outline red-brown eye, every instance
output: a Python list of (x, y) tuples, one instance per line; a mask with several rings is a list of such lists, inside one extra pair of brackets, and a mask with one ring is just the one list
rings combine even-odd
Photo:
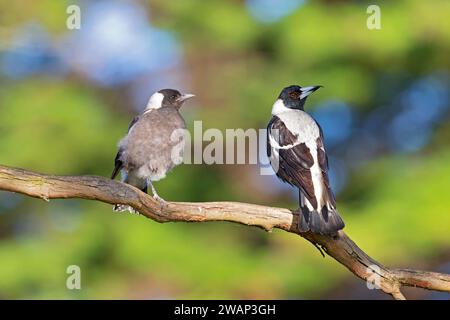
[(295, 91), (294, 91), (290, 93), (290, 97), (293, 99), (298, 99), (300, 95), (299, 96), (299, 92)]

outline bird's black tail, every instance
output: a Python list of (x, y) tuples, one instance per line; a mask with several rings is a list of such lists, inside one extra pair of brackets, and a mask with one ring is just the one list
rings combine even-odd
[(325, 205), (320, 212), (316, 211), (311, 211), (305, 206), (299, 208), (300, 215), (299, 218), (299, 232), (306, 232), (310, 231), (314, 233), (329, 235), (336, 234), (339, 230), (343, 229), (345, 225), (337, 210), (335, 209), (329, 210)]

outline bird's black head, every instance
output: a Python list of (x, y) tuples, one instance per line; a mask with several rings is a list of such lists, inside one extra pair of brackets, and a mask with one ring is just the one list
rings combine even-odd
[(180, 108), (187, 99), (194, 97), (194, 95), (192, 94), (181, 94), (178, 90), (172, 89), (163, 89), (157, 92), (163, 96), (161, 104), (161, 107), (174, 107), (178, 109)]
[(304, 103), (309, 95), (313, 92), (320, 88), (322, 86), (315, 86), (303, 87), (296, 85), (292, 85), (283, 89), (280, 94), (278, 98), (282, 101), (285, 107), (293, 109), (298, 109), (303, 110)]

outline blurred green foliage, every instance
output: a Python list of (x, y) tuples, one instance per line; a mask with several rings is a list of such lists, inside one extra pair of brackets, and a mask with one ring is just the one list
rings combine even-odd
[[(323, 259), (313, 246), (293, 235), (277, 231), (267, 234), (258, 229), (226, 223), (191, 224), (158, 224), (138, 216), (112, 213), (109, 205), (87, 201), (61, 200), (47, 202), (0, 192), (0, 298), (58, 298), (62, 299), (109, 298), (323, 298), (353, 276), (330, 258)], [(271, 104), (282, 86), (293, 83), (324, 84), (326, 89), (310, 99), (308, 109), (327, 99), (340, 99), (363, 114), (388, 102), (396, 90), (417, 78), (435, 71), (449, 71), (450, 27), (448, 1), (396, 1), (382, 5), (382, 30), (370, 32), (366, 27), (366, 4), (357, 2), (310, 1), (287, 17), (272, 24), (260, 23), (249, 15), (242, 1), (157, 1), (143, 2), (155, 24), (173, 31), (182, 42), (192, 90), (198, 97), (195, 107), (187, 106), (183, 111), (191, 127), (193, 119), (203, 119), (205, 127), (230, 128), (263, 128), (270, 117)], [(58, 78), (35, 76), (19, 80), (0, 77), (0, 163), (55, 174), (92, 174), (108, 176), (112, 168), (117, 143), (132, 116), (125, 88), (95, 89), (81, 77)], [(435, 266), (443, 256), (448, 258), (450, 225), (450, 177), (449, 124), (446, 120), (433, 135), (433, 141), (425, 150), (412, 154), (388, 154), (352, 171), (347, 187), (338, 198), (339, 208), (346, 222), (346, 231), (369, 254), (387, 264), (398, 266)], [(249, 166), (221, 166), (185, 165), (177, 168), (163, 181), (155, 186), (166, 199), (189, 201), (235, 200), (294, 208), (294, 200), (287, 196), (261, 192), (250, 182), (258, 172)], [(33, 2), (0, 2), (0, 31), (5, 39), (26, 21), (37, 20), (56, 37), (65, 32), (65, 4), (55, 1)], [(72, 264), (80, 265), (82, 272), (82, 290), (66, 290), (66, 267)], [(393, 87), (381, 86), (383, 79), (395, 79)]]

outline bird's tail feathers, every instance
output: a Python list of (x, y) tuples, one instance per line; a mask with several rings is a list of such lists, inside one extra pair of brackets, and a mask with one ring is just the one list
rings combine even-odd
[(299, 232), (306, 232), (310, 231), (314, 233), (329, 235), (336, 234), (339, 230), (343, 229), (345, 225), (337, 210), (333, 208), (334, 209), (329, 210), (326, 205), (322, 208), (321, 212), (309, 210), (305, 205), (299, 209), (300, 213), (299, 222)]

